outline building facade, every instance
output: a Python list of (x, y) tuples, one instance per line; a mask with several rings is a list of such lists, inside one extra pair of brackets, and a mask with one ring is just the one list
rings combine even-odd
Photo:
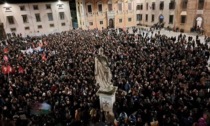
[(77, 12), (78, 24), (80, 28), (87, 29), (91, 29), (96, 28), (100, 29), (108, 27), (108, 26), (112, 28), (122, 28), (135, 26), (139, 24), (150, 26), (154, 25), (156, 23), (161, 22), (165, 23), (165, 27), (167, 26), (174, 27), (174, 26), (176, 22), (174, 21), (176, 13), (176, 5), (175, 0), (76, 0)]
[(200, 28), (203, 29), (206, 35), (210, 35), (210, 0), (178, 0), (177, 6), (178, 4), (176, 19), (177, 20), (176, 27), (183, 30), (185, 32), (189, 32), (194, 31)]
[(145, 25), (150, 26), (157, 23), (164, 23), (164, 27), (169, 27), (173, 28), (175, 24), (176, 23), (174, 19), (175, 19), (176, 11), (176, 1), (174, 0), (140, 0), (140, 4), (139, 2), (136, 7), (137, 13), (137, 17), (139, 17), (139, 23)]
[(71, 15), (70, 11), (69, 2), (65, 1), (59, 1), (57, 2), (51, 2), (33, 3), (25, 4), (27, 3), (19, 4), (4, 4), (0, 5), (0, 21), (3, 23), (4, 27), (6, 33), (13, 33), (20, 34), (20, 33), (24, 36), (29, 35), (33, 35), (31, 36), (37, 35), (48, 34), (58, 32), (67, 31), (71, 29), (72, 29)]

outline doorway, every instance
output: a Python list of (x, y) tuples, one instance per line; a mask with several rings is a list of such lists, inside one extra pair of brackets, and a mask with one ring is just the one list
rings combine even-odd
[(197, 17), (195, 23), (196, 29), (197, 27), (201, 28), (202, 27), (203, 19), (202, 17)]
[(159, 17), (159, 23), (163, 23), (164, 19), (164, 16), (161, 14)]
[(111, 19), (109, 19), (109, 28), (114, 28), (114, 21), (111, 17)]

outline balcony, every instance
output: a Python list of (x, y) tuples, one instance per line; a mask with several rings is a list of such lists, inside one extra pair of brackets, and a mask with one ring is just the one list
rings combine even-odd
[(117, 14), (123, 14), (123, 10), (119, 11), (121, 10), (117, 10)]
[(197, 10), (197, 12), (195, 13), (202, 15), (203, 15), (203, 10)]
[(114, 17), (115, 15), (115, 11), (107, 11), (107, 17)]
[(88, 17), (92, 17), (93, 16), (93, 12), (89, 13), (86, 13), (87, 18)]
[(98, 16), (104, 16), (104, 12), (96, 12)]
[(133, 10), (126, 10), (127, 13), (133, 13), (135, 11)]

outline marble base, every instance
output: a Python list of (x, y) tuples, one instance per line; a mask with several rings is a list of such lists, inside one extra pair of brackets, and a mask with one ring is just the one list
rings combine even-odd
[(115, 94), (117, 90), (117, 87), (113, 87), (113, 90), (112, 90), (108, 92), (101, 91), (100, 89), (98, 90), (97, 95), (99, 96), (100, 102), (100, 107), (103, 111), (108, 112), (111, 114), (113, 114), (113, 105), (115, 101)]

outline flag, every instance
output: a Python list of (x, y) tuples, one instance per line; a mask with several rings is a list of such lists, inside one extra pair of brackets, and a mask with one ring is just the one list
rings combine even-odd
[(41, 104), (39, 109), (41, 110), (41, 114), (48, 114), (50, 112), (51, 108), (52, 107), (48, 104), (44, 102), (44, 103)]
[(9, 51), (9, 49), (8, 48), (4, 48), (3, 52), (6, 53), (10, 52)]
[(41, 47), (38, 47), (33, 49), (38, 52), (39, 52), (43, 50)]
[(45, 52), (43, 55), (42, 53), (42, 60), (45, 61), (47, 60)]
[(3, 74), (7, 74), (14, 73), (14, 69), (9, 65), (7, 66), (2, 66), (2, 72)]
[(4, 59), (5, 62), (8, 62), (9, 61), (8, 56), (4, 55), (3, 59)]
[(51, 106), (48, 104), (44, 102), (45, 103), (40, 103), (36, 102), (36, 103), (32, 105), (32, 108), (31, 113), (36, 115), (49, 114), (51, 110)]
[(2, 72), (3, 74), (7, 74), (8, 72), (7, 71), (7, 67), (6, 66), (2, 66)]
[(13, 72), (13, 68), (9, 65), (7, 67), (7, 72), (8, 74)]
[(20, 66), (18, 68), (18, 73), (24, 74), (22, 73), (24, 73), (24, 69)]

